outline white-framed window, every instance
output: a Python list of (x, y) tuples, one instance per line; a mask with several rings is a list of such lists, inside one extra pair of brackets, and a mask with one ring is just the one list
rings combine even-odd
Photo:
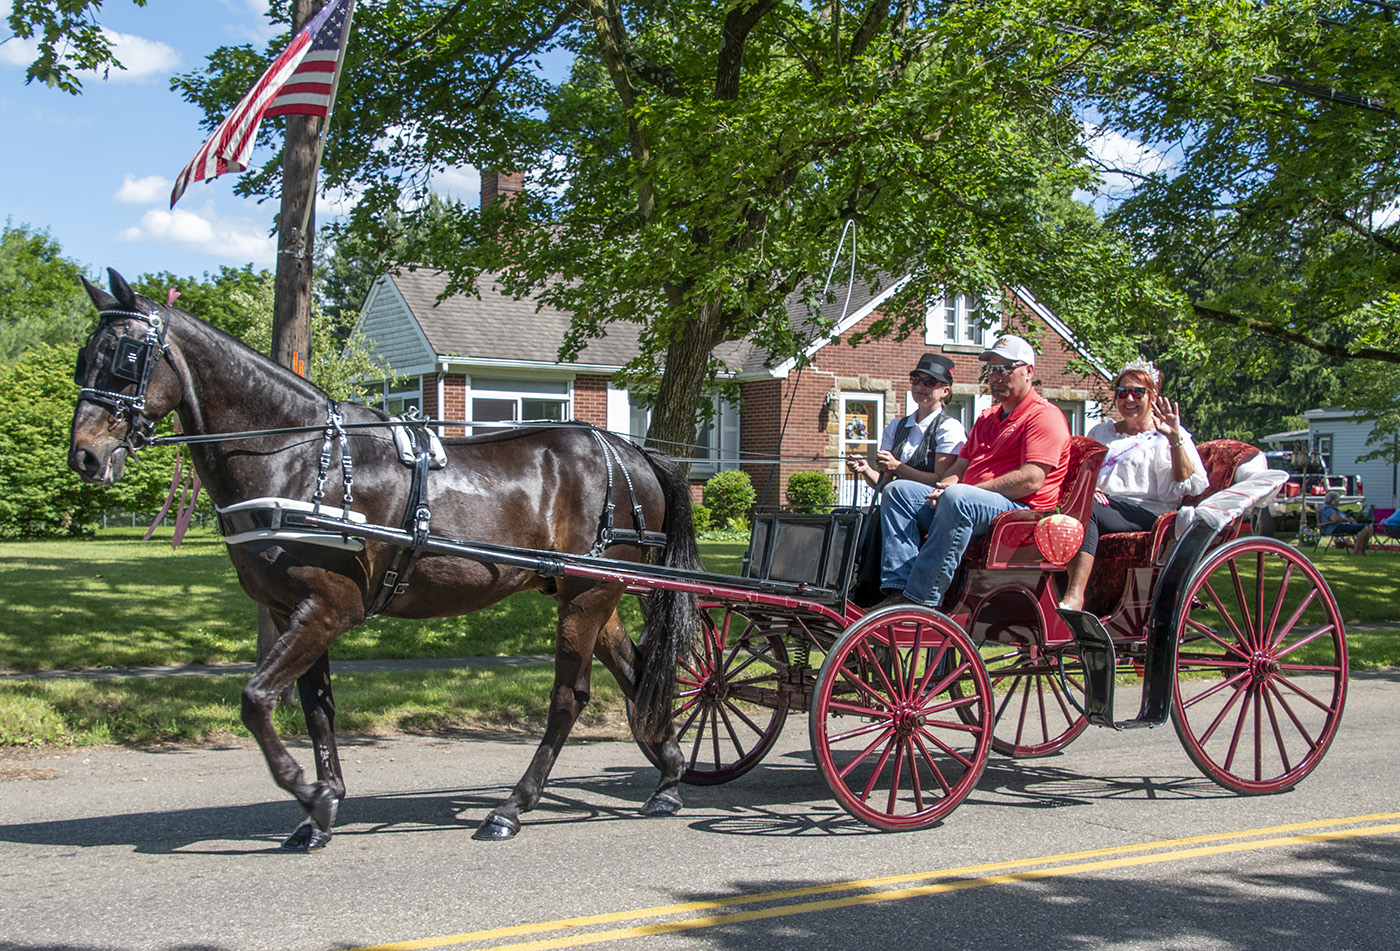
[(383, 381), (381, 393), (381, 408), (391, 415), (398, 416), (410, 410), (421, 410), (423, 404), (421, 376), (415, 376)]
[(695, 447), (692, 452), (691, 476), (708, 476), (723, 470), (736, 469), (739, 463), (740, 429), (739, 406), (717, 397), (712, 401), (712, 417), (698, 428)]
[(956, 419), (961, 422), (965, 430), (970, 433), (977, 414), (974, 397), (970, 395), (956, 395), (949, 398), (944, 405), (943, 412), (950, 417)]
[[(513, 423), (524, 421), (562, 421), (572, 417), (569, 387), (568, 381), (545, 381), (473, 378), (469, 385), (468, 397), (469, 417), (477, 424), (494, 422)], [(491, 431), (500, 427), (475, 425), (473, 435)]]
[(1313, 437), (1314, 441), (1313, 451), (1319, 458), (1325, 472), (1332, 473), (1332, 455), (1333, 441), (1332, 434), (1315, 433)]
[(925, 344), (953, 344), (982, 345), (986, 342), (988, 331), (999, 325), (999, 317), (988, 307), (982, 295), (957, 293), (931, 301), (926, 318)]
[(1054, 404), (1064, 413), (1071, 435), (1085, 435), (1085, 404), (1081, 401), (1051, 400)]

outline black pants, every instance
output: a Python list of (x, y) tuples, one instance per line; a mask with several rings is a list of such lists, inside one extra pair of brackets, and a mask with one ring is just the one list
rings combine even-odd
[(1150, 530), (1157, 519), (1158, 514), (1134, 502), (1110, 497), (1108, 505), (1094, 503), (1080, 552), (1095, 555), (1100, 534), (1120, 533)]

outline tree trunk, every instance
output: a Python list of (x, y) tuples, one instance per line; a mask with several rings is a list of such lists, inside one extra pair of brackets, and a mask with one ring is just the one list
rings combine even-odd
[[(310, 351), (310, 315), (314, 221), (312, 204), (317, 170), (316, 136), (321, 122), (319, 117), (293, 115), (285, 117), (286, 129), (274, 299), (272, 358), (303, 376), (307, 376)], [(260, 662), (271, 649), (278, 636), (267, 608), (259, 605), (258, 619), (257, 657)], [(300, 30), (323, 6), (325, 0), (293, 0), (293, 32)], [(289, 705), (295, 698), (290, 687), (281, 700)]]
[(697, 429), (696, 411), (703, 399), (709, 361), (714, 348), (720, 343), (720, 303), (717, 299), (702, 306), (694, 320), (686, 321), (682, 334), (668, 345), (665, 365), (660, 382), (647, 439), (648, 445), (676, 457), (681, 463), (683, 471), (689, 472), (689, 458), (693, 455)]

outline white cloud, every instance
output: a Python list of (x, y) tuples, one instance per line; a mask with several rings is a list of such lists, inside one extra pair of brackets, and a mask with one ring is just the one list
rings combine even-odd
[(469, 165), (435, 171), (431, 177), (430, 186), (431, 190), (445, 197), (461, 201), (469, 206), (477, 203), (480, 195), (481, 177), (478, 170)]
[[(0, 63), (10, 65), (27, 67), (38, 55), (38, 47), (36, 41), (10, 36), (5, 41), (0, 41)], [(7, 11), (0, 9), (0, 17), (5, 16)]]
[(162, 176), (152, 175), (138, 179), (128, 172), (124, 177), (123, 184), (113, 196), (116, 201), (128, 204), (150, 204), (167, 200), (173, 186), (173, 181)]
[(90, 71), (79, 72), (80, 79), (105, 79), (112, 82), (138, 82), (173, 72), (181, 65), (182, 61), (177, 51), (165, 43), (104, 29), (104, 33), (112, 47), (113, 55), (126, 69), (112, 69), (106, 73)]
[[(81, 81), (106, 80), (113, 82), (139, 82), (172, 72), (183, 63), (176, 50), (162, 42), (104, 29), (104, 34), (111, 45), (113, 54), (126, 69), (112, 69), (108, 72), (83, 70), (76, 74)], [(0, 43), (0, 64), (26, 67), (38, 57), (38, 44), (36, 40), (10, 36)], [(0, 18), (7, 15), (6, 4), (0, 10)]]
[(1105, 127), (1085, 122), (1085, 144), (1095, 165), (1100, 168), (1104, 180), (1097, 190), (1098, 194), (1116, 198), (1124, 198), (1133, 191), (1138, 176), (1155, 175), (1169, 170), (1174, 164), (1166, 153)]
[(1373, 229), (1380, 229), (1390, 227), (1400, 220), (1400, 199), (1397, 199), (1371, 213), (1370, 218), (1370, 224)]
[(276, 239), (268, 233), (269, 221), (226, 217), (217, 214), (210, 202), (197, 212), (178, 208), (172, 211), (154, 208), (143, 215), (138, 225), (124, 229), (118, 234), (122, 241), (175, 245), (188, 249), (216, 255), (231, 262), (272, 265), (276, 257)]

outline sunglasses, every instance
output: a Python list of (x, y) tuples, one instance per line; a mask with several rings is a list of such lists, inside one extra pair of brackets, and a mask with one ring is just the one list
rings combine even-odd
[(1017, 369), (1029, 365), (1024, 362), (1016, 362), (1006, 365), (989, 365), (987, 369), (990, 376), (1008, 376)]
[(1115, 394), (1116, 398), (1121, 399), (1131, 396), (1137, 399), (1142, 399), (1147, 392), (1147, 388), (1142, 386), (1119, 386), (1115, 388)]
[(941, 381), (929, 375), (918, 373), (911, 373), (909, 376), (909, 381), (911, 385), (930, 387), (941, 385)]

